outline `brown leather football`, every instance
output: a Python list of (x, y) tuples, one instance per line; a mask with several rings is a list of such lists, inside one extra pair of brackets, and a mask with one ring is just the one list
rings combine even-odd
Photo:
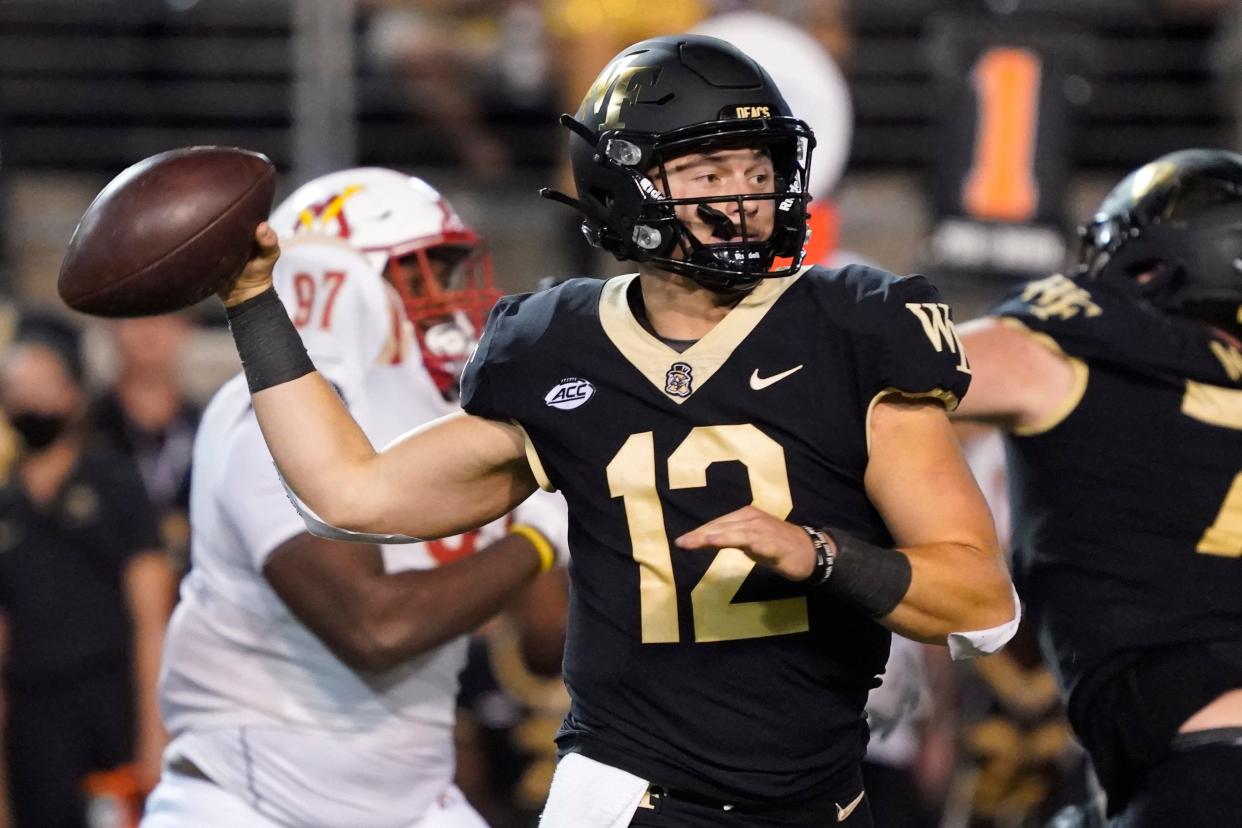
[(238, 273), (254, 249), (254, 230), (270, 213), (275, 187), (275, 171), (269, 159), (261, 154), (237, 148), (206, 146), (177, 149), (150, 157), (123, 171), (100, 192), (86, 211), (72, 237), (59, 274), (58, 288), (61, 298), (74, 310), (105, 317), (144, 316), (186, 308), (211, 295)]

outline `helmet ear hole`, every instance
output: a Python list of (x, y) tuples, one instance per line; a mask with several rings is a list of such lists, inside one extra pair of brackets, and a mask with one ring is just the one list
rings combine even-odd
[(1169, 265), (1161, 259), (1149, 258), (1130, 262), (1124, 268), (1125, 272), (1145, 285), (1151, 283), (1171, 269)]
[(1162, 260), (1150, 258), (1144, 258), (1125, 263), (1117, 268), (1120, 273), (1124, 273), (1129, 282), (1137, 293), (1147, 299), (1152, 299), (1161, 295), (1168, 286), (1172, 269)]

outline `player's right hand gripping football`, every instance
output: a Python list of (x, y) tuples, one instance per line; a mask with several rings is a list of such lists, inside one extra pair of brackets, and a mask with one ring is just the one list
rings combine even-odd
[(217, 293), (226, 307), (234, 306), (271, 288), (273, 268), (280, 255), (280, 249), (277, 234), (266, 221), (257, 226), (255, 233), (256, 246), (254, 251), (237, 276), (220, 289)]

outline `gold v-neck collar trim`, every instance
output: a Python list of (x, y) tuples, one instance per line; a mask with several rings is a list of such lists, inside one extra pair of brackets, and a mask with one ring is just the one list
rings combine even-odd
[(671, 401), (680, 404), (686, 401), (713, 376), (764, 317), (780, 296), (806, 272), (805, 267), (790, 276), (764, 279), (703, 337), (683, 352), (679, 352), (646, 330), (635, 317), (629, 305), (627, 292), (638, 273), (615, 277), (606, 282), (600, 297), (599, 316), (604, 332), (625, 358)]

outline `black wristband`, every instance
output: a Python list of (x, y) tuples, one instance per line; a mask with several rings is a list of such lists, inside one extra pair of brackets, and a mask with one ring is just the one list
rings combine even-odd
[(269, 289), (226, 310), (229, 324), (245, 373), (251, 394), (296, 379), (316, 370), (302, 341), (274, 289)]
[(827, 560), (826, 565), (821, 564), (820, 548), (816, 543), (816, 566), (807, 582), (823, 593), (845, 600), (864, 610), (873, 618), (880, 618), (889, 614), (907, 594), (912, 576), (912, 568), (908, 557), (900, 550), (873, 545), (839, 530), (829, 529), (814, 530), (807, 528), (814, 543), (817, 534), (826, 535), (832, 547), (824, 556)]

